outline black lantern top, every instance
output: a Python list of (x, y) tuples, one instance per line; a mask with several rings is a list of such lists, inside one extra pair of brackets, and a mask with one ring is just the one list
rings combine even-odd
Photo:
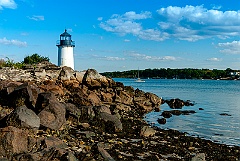
[(60, 35), (60, 41), (57, 41), (57, 46), (68, 46), (75, 47), (75, 42), (71, 40), (71, 36), (67, 31), (65, 28), (65, 32)]

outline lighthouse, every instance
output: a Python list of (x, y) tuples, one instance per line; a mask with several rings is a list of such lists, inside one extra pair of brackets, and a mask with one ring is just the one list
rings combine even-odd
[(56, 45), (58, 48), (58, 66), (66, 66), (71, 67), (74, 71), (74, 62), (73, 49), (75, 46), (75, 42), (71, 40), (71, 36), (68, 32), (67, 34), (67, 30), (65, 28), (65, 32), (60, 35), (60, 40), (58, 40)]

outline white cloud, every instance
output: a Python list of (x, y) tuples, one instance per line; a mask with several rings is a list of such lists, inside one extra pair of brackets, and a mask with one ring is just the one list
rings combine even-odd
[(218, 42), (218, 47), (223, 49), (220, 50), (221, 53), (230, 54), (240, 54), (240, 41), (232, 41), (234, 42), (219, 43)]
[(194, 6), (176, 7), (171, 6), (159, 9), (157, 12), (161, 18), (161, 21), (158, 23), (160, 28), (163, 30), (168, 30), (168, 32), (173, 34), (171, 36), (181, 40), (194, 41), (201, 39), (211, 38), (212, 37), (216, 37), (224, 39), (232, 36), (236, 36), (240, 35), (240, 11), (225, 11), (225, 12), (217, 10), (204, 8), (203, 6)]
[(14, 0), (0, 0), (0, 10), (2, 10), (4, 8), (16, 9), (17, 7), (17, 5)]
[(9, 40), (5, 37), (1, 39), (0, 40), (0, 44), (8, 45), (12, 45), (20, 47), (26, 47), (27, 46), (27, 42), (23, 42), (18, 40)]
[[(117, 57), (111, 56), (101, 56), (94, 54), (92, 54), (92, 57), (96, 59), (104, 60), (111, 61), (123, 61), (126, 59), (124, 58)], [(92, 49), (91, 49), (91, 51), (96, 51)], [(105, 52), (107, 52), (106, 50)]]
[(97, 19), (98, 21), (102, 21), (103, 19), (103, 17), (98, 17)]
[(130, 40), (129, 39), (125, 39), (124, 42), (130, 42)]
[(213, 58), (206, 59), (209, 61), (214, 61), (219, 62), (217, 61), (222, 61), (222, 59), (221, 58), (217, 58), (213, 57)]
[(136, 13), (132, 11), (130, 12), (126, 12), (125, 14), (121, 15), (116, 14), (112, 15), (111, 19), (108, 20), (100, 23), (100, 27), (107, 31), (119, 34), (119, 35), (123, 36), (127, 34), (131, 34), (142, 39), (147, 40), (162, 41), (168, 38), (168, 34), (163, 32), (163, 33), (156, 29), (143, 29), (142, 24), (134, 21), (139, 20), (141, 20), (151, 18), (152, 16), (150, 12), (143, 12), (139, 14)]
[(153, 56), (142, 54), (137, 53), (133, 52), (129, 54), (128, 55), (132, 58), (138, 60), (153, 61), (173, 61), (177, 60), (177, 58), (172, 56), (165, 56), (163, 57)]
[(101, 59), (111, 61), (122, 61), (126, 59), (124, 58), (116, 57), (106, 56), (104, 57), (99, 58)]
[[(152, 17), (151, 12), (145, 11), (147, 12), (143, 12), (139, 14), (137, 14), (133, 11), (129, 11), (131, 12), (127, 12), (121, 16), (120, 16), (122, 19), (131, 20), (137, 20), (151, 18)], [(118, 16), (120, 15), (115, 15), (112, 17), (120, 17)]]
[(30, 35), (26, 32), (22, 32), (21, 35), (23, 36), (27, 36)]
[(44, 16), (34, 15), (33, 16), (29, 17), (31, 16), (28, 16), (29, 19), (37, 21), (43, 21), (44, 20)]
[[(151, 12), (147, 11), (139, 13), (133, 11), (127, 12), (121, 15), (117, 14), (113, 14), (110, 19), (101, 22), (100, 25), (101, 28), (109, 32), (116, 33), (122, 36), (129, 34), (137, 37), (140, 39), (158, 41), (163, 41), (170, 38), (179, 39), (177, 40), (196, 41), (202, 39), (212, 38), (216, 37), (217, 38), (224, 39), (237, 36), (240, 36), (240, 11), (227, 10), (229, 11), (221, 11), (221, 6), (214, 6), (210, 9), (204, 7), (203, 5), (199, 6), (194, 6), (188, 5), (184, 7), (173, 6), (169, 6), (165, 8), (161, 8), (156, 11), (158, 15), (153, 17)], [(148, 25), (151, 24), (151, 27)]]

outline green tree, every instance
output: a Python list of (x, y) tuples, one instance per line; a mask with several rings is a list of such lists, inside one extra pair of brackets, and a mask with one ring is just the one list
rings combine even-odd
[(50, 59), (48, 57), (40, 56), (40, 55), (36, 53), (30, 56), (25, 57), (23, 63), (28, 64), (34, 64), (39, 63), (43, 61), (48, 61), (48, 63)]

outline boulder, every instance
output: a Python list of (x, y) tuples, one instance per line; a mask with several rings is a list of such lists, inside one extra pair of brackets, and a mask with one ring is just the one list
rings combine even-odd
[(46, 138), (45, 137), (44, 144), (44, 145), (46, 148), (47, 149), (55, 148), (56, 149), (59, 151), (60, 151), (60, 153), (64, 154), (66, 151), (67, 146), (68, 148), (67, 144), (58, 138), (51, 136)]
[(77, 81), (81, 84), (83, 80), (84, 76), (86, 72), (87, 71), (83, 71), (81, 72), (75, 72), (74, 75)]
[(123, 91), (119, 91), (119, 94), (118, 95), (121, 101), (121, 103), (122, 103), (126, 105), (132, 105), (133, 103), (133, 99), (127, 92)]
[(147, 137), (155, 135), (156, 132), (157, 131), (152, 128), (148, 126), (143, 126), (140, 132), (140, 136), (145, 137)]
[(80, 109), (73, 104), (71, 103), (65, 103), (64, 106), (65, 104), (66, 112), (66, 116), (70, 115), (74, 117), (75, 118), (79, 118), (81, 116), (82, 112)]
[(41, 125), (47, 127), (51, 129), (57, 130), (61, 128), (61, 127), (66, 121), (65, 117), (66, 111), (64, 104), (61, 104), (53, 94), (49, 92), (45, 92), (39, 94), (36, 105), (36, 111), (40, 119), (40, 121)]
[(11, 114), (7, 116), (6, 121), (6, 125), (8, 126), (12, 126), (20, 128), (24, 128), (37, 129), (40, 127), (40, 118), (30, 109), (29, 109), (25, 106), (20, 106), (22, 107), (17, 107)]
[(8, 97), (9, 105), (13, 107), (16, 107), (26, 105), (28, 108), (33, 109), (36, 103), (36, 102), (38, 95), (40, 92), (39, 88), (34, 84), (29, 82), (27, 82), (15, 88), (13, 92), (10, 93)]
[(81, 113), (78, 113), (78, 120), (81, 122), (86, 122), (84, 123), (92, 121), (95, 116), (96, 116), (94, 110), (93, 111), (93, 106), (79, 106), (77, 111), (79, 112), (79, 111), (80, 109), (80, 112)]
[(150, 100), (153, 105), (153, 106), (157, 106), (157, 107), (161, 105), (162, 99), (160, 98), (156, 95), (152, 93), (147, 92), (146, 95), (145, 93), (146, 98), (150, 99)]
[(90, 92), (90, 93), (87, 98), (87, 99), (91, 101), (91, 105), (96, 106), (100, 105), (101, 104), (101, 100), (95, 92)]
[(106, 113), (111, 114), (110, 108), (104, 105), (100, 106), (95, 106), (94, 108), (95, 112), (99, 114), (102, 113)]
[(165, 117), (163, 118), (168, 118), (172, 117), (172, 116), (171, 112), (167, 111), (163, 111), (165, 112), (162, 112), (161, 116)]
[(166, 119), (164, 118), (160, 118), (157, 120), (159, 124), (166, 124)]
[(112, 102), (113, 100), (113, 95), (114, 94), (110, 93), (101, 92), (101, 100), (104, 102)]
[(22, 130), (18, 128), (11, 126), (7, 126), (9, 127), (1, 128), (0, 131), (0, 156), (10, 157), (11, 156), (16, 154), (28, 152), (28, 133), (26, 130)]
[(181, 109), (184, 105), (184, 101), (179, 99), (173, 99), (169, 100), (165, 100), (165, 102), (168, 104), (170, 108), (177, 109)]
[(118, 132), (122, 131), (123, 127), (122, 128), (122, 124), (120, 120), (117, 116), (118, 115), (113, 115), (105, 112), (101, 112), (98, 116), (99, 119), (101, 120), (101, 119), (105, 121), (105, 125), (107, 133), (108, 132)]
[(124, 91), (126, 91), (132, 98), (135, 94), (135, 91), (133, 87), (131, 86), (126, 86), (124, 87)]
[(4, 81), (0, 81), (0, 104), (3, 105), (8, 105), (8, 95), (14, 91), (16, 87), (17, 87), (23, 83), (17, 82), (6, 80), (2, 80)]
[(126, 105), (119, 103), (116, 104), (116, 109), (128, 112), (129, 111), (131, 110), (131, 106)]
[(59, 75), (58, 79), (63, 81), (76, 79), (74, 75), (74, 70), (70, 67), (65, 66), (63, 67), (62, 68)]
[(94, 69), (88, 69), (85, 74), (83, 78), (82, 83), (86, 85), (90, 88), (94, 88), (107, 87), (109, 86), (109, 82), (107, 78), (104, 76), (103, 76), (100, 74)]
[(61, 85), (57, 85), (55, 81), (49, 80), (43, 81), (43, 84), (38, 87), (43, 91), (48, 92), (54, 93), (53, 94), (61, 96), (65, 94), (64, 93), (63, 89)]

